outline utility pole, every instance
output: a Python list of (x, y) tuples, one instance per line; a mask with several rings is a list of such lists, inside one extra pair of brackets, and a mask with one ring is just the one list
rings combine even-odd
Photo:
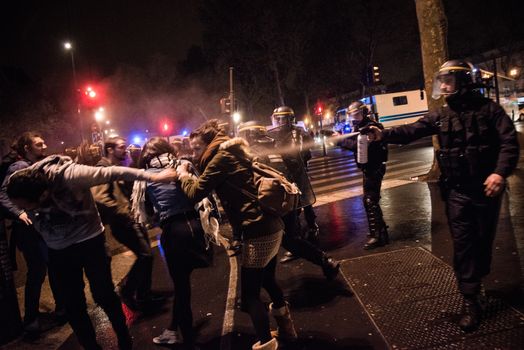
[(500, 102), (499, 86), (498, 82), (497, 65), (497, 61), (495, 56), (493, 59), (493, 64), (494, 78), (493, 76), (494, 81), (496, 97), (496, 101), (498, 105)]
[(234, 97), (233, 76), (233, 72), (234, 68), (233, 67), (229, 67), (229, 83), (230, 89), (229, 93), (230, 107), (230, 122), (232, 126), (233, 130), (233, 135), (237, 136), (236, 135), (236, 124), (233, 117), (234, 114), (236, 109)]

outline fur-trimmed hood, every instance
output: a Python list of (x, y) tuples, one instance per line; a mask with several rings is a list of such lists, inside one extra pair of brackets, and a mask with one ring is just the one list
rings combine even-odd
[(221, 150), (225, 150), (236, 145), (240, 145), (243, 150), (247, 151), (249, 147), (249, 143), (244, 139), (240, 137), (235, 137), (233, 138), (220, 144), (219, 149)]

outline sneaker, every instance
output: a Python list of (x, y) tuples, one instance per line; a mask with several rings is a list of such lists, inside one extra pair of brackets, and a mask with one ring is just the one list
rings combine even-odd
[(177, 331), (169, 330), (170, 329), (165, 329), (162, 334), (158, 336), (153, 338), (153, 342), (156, 344), (162, 344), (160, 345), (166, 344), (170, 345), (177, 344), (181, 344), (182, 342), (181, 338)]

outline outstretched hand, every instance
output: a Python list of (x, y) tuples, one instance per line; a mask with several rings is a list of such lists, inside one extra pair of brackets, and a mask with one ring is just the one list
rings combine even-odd
[(370, 141), (381, 141), (383, 137), (383, 134), (381, 129), (375, 126), (371, 125), (372, 126), (367, 127), (366, 133)]
[(490, 175), (489, 175), (485, 181), (484, 183), (485, 187), (484, 191), (487, 197), (494, 197), (500, 194), (504, 188), (505, 181), (503, 177), (498, 174), (494, 173)]

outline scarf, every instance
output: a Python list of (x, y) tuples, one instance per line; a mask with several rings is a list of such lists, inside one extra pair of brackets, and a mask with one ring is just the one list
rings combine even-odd
[[(133, 189), (131, 197), (131, 212), (135, 221), (141, 224), (146, 224), (151, 222), (151, 218), (147, 214), (145, 202), (145, 194), (147, 185), (147, 181), (138, 181), (138, 180), (134, 182)], [(165, 153), (158, 156), (152, 158), (146, 165), (146, 169), (153, 168), (163, 169), (169, 167), (173, 167), (176, 161), (175, 156), (169, 153)]]

